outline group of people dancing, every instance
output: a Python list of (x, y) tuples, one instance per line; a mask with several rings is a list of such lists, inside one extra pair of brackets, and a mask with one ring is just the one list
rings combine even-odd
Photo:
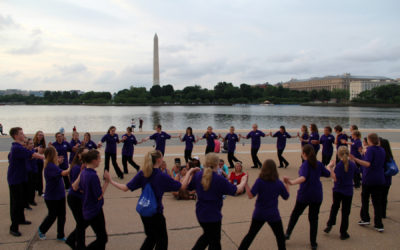
[[(24, 209), (30, 205), (35, 206), (35, 191), (41, 194), (43, 188), (42, 173), (46, 181), (44, 197), (48, 212), (38, 230), (38, 237), (43, 240), (53, 223), (57, 220), (57, 240), (65, 242), (73, 249), (104, 249), (108, 240), (103, 209), (105, 192), (110, 184), (116, 188), (125, 192), (142, 188), (144, 194), (147, 187), (151, 187), (156, 206), (150, 215), (140, 214), (146, 236), (141, 249), (168, 249), (168, 236), (163, 209), (162, 199), (165, 192), (172, 192), (176, 198), (196, 199), (195, 214), (203, 232), (194, 245), (193, 249), (221, 249), (221, 233), (223, 200), (228, 195), (235, 196), (245, 193), (250, 199), (257, 197), (249, 230), (240, 244), (239, 249), (248, 249), (262, 226), (267, 222), (273, 231), (279, 249), (286, 249), (286, 242), (290, 239), (299, 218), (307, 207), (310, 226), (310, 241), (312, 249), (318, 249), (317, 239), (319, 210), (323, 200), (323, 189), (320, 177), (332, 178), (334, 182), (331, 212), (324, 232), (329, 233), (335, 224), (338, 211), (342, 206), (342, 220), (340, 228), (340, 240), (348, 239), (349, 218), (354, 189), (362, 186), (361, 198), (362, 202), (359, 225), (364, 226), (371, 224), (369, 212), (369, 200), (372, 199), (374, 210), (374, 227), (379, 233), (385, 230), (381, 219), (386, 218), (387, 199), (392, 176), (385, 174), (388, 162), (393, 162), (393, 155), (388, 140), (379, 137), (374, 133), (369, 134), (363, 141), (357, 126), (352, 125), (350, 139), (339, 125), (334, 128), (336, 136), (332, 136), (332, 130), (329, 126), (324, 128), (324, 134), (320, 136), (316, 125), (304, 126), (296, 136), (291, 136), (282, 125), (276, 133), (259, 131), (257, 124), (253, 124), (252, 129), (246, 136), (235, 133), (235, 128), (230, 126), (229, 133), (224, 137), (215, 134), (210, 126), (202, 137), (195, 137), (191, 128), (187, 129), (185, 135), (172, 136), (163, 131), (160, 124), (153, 135), (137, 140), (129, 126), (121, 139), (116, 133), (116, 128), (112, 125), (98, 143), (92, 142), (90, 133), (85, 133), (84, 139), (80, 142), (78, 132), (74, 131), (71, 142), (67, 142), (65, 136), (62, 132), (55, 133), (55, 142), (46, 144), (43, 132), (38, 130), (33, 139), (26, 138), (21, 127), (14, 127), (9, 132), (13, 140), (9, 156), (9, 165), (7, 177), (10, 191), (10, 214), (11, 218), (10, 235), (21, 236), (18, 226), (32, 223), (25, 218)], [(293, 179), (286, 176), (279, 178), (278, 168), (287, 168), (289, 163), (283, 156), (287, 139), (296, 137), (300, 139), (302, 163), (299, 170), (299, 177)], [(243, 172), (242, 162), (235, 157), (236, 144), (242, 139), (251, 139), (251, 155), (254, 168), (261, 168), (253, 186), (248, 186), (249, 174)], [(182, 167), (178, 158), (171, 172), (166, 166), (164, 159), (166, 140), (176, 138), (185, 143), (184, 158), (187, 164)], [(299, 185), (295, 206), (292, 212), (285, 233), (278, 207), (278, 198), (288, 199), (291, 185)], [(267, 136), (277, 137), (278, 166), (273, 159), (267, 159), (262, 164), (257, 155), (261, 145), (261, 138)], [(142, 167), (138, 165), (133, 159), (135, 145), (148, 141), (155, 140), (155, 149), (145, 154)], [(113, 179), (109, 173), (109, 165), (110, 159), (120, 180), (128, 171), (128, 163), (136, 169), (137, 173), (128, 183), (120, 183)], [(205, 160), (200, 165), (200, 159), (192, 156), (193, 144), (203, 139), (207, 141)], [(228, 167), (224, 163), (215, 152), (215, 142), (221, 138), (228, 146)], [(75, 230), (65, 237), (64, 228), (66, 217), (66, 201), (70, 208), (76, 223)], [(106, 142), (105, 151), (104, 174), (101, 181), (96, 171), (101, 163), (100, 153), (97, 149), (103, 146)], [(85, 242), (85, 231), (90, 225), (96, 235), (96, 239), (87, 246)], [(123, 172), (119, 167), (117, 161), (117, 146), (119, 142), (123, 142), (122, 153)], [(317, 160), (317, 155), (322, 144), (322, 162)], [(337, 149), (336, 157), (332, 160), (335, 144)], [(234, 168), (229, 175), (228, 168)]]

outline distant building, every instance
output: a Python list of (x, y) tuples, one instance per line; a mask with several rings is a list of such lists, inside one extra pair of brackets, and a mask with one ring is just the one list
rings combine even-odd
[(331, 91), (334, 89), (343, 89), (350, 90), (350, 83), (354, 81), (358, 81), (365, 82), (374, 81), (378, 82), (395, 81), (389, 78), (377, 76), (354, 76), (348, 73), (344, 73), (346, 74), (334, 76), (316, 77), (302, 80), (292, 79), (289, 81), (282, 84), (283, 88), (288, 88), (292, 90), (304, 91), (321, 90), (325, 89)]
[(270, 85), (267, 81), (266, 83), (251, 85), (251, 86), (255, 88), (263, 88), (264, 89), (268, 87), (269, 86), (271, 86), (271, 83)]
[(375, 88), (380, 86), (392, 84), (399, 84), (400, 82), (400, 81), (390, 80), (381, 81), (377, 80), (366, 80), (362, 81), (351, 81), (350, 84), (350, 100), (351, 100), (357, 97), (361, 92)]

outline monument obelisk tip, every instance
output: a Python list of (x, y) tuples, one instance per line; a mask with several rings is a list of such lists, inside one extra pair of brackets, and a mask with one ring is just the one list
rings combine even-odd
[(159, 62), (158, 45), (158, 37), (156, 32), (154, 38), (154, 43), (153, 60), (153, 86), (158, 85), (160, 85), (160, 81), (159, 66)]

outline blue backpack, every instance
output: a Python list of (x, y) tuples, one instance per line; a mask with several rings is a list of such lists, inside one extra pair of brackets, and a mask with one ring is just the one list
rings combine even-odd
[(157, 213), (157, 201), (153, 190), (150, 183), (147, 183), (144, 188), (136, 206), (136, 210), (141, 216), (146, 217), (150, 217)]

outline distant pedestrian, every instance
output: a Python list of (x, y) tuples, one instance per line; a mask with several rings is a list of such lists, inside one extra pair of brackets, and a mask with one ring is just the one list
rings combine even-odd
[(143, 119), (141, 118), (139, 118), (139, 131), (142, 132), (143, 123)]
[(78, 131), (77, 130), (75, 125), (74, 124), (73, 131), (74, 132)]
[(0, 134), (3, 135), (8, 135), (4, 133), (3, 132), (3, 126), (0, 122)]
[(136, 127), (136, 123), (133, 117), (131, 120), (131, 127), (133, 132)]

